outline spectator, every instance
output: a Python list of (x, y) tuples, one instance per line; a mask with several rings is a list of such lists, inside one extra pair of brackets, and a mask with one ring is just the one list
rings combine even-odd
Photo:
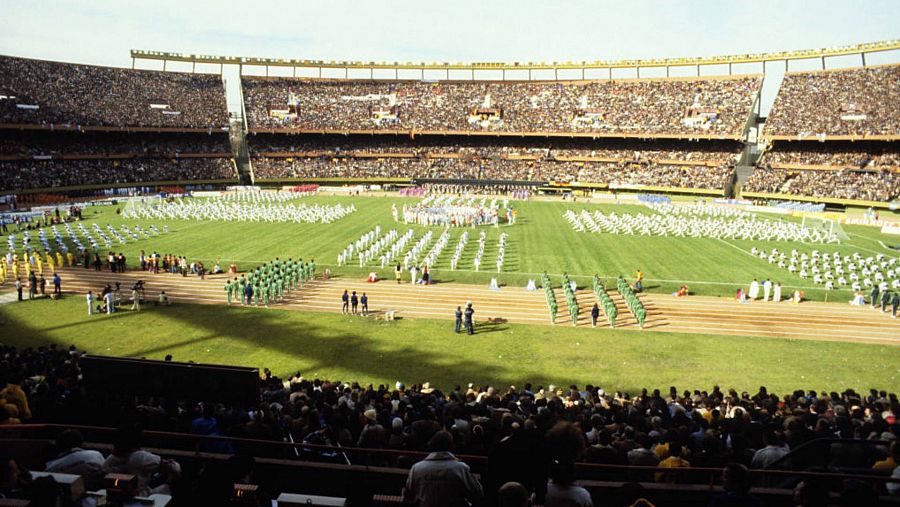
[(45, 470), (48, 472), (79, 475), (84, 478), (87, 489), (92, 490), (100, 487), (102, 483), (104, 458), (99, 451), (82, 449), (83, 437), (79, 431), (74, 429), (68, 429), (61, 432), (56, 438), (56, 447), (59, 453), (53, 460), (47, 462)]
[(567, 422), (559, 422), (548, 432), (546, 437), (551, 454), (551, 460), (549, 470), (550, 481), (548, 485), (544, 505), (548, 507), (564, 506), (569, 507), (589, 507), (593, 505), (591, 497), (587, 490), (575, 484), (575, 464), (580, 458), (584, 450), (584, 439), (577, 427)]
[(500, 487), (498, 491), (498, 507), (529, 507), (532, 505), (530, 495), (527, 490), (523, 485), (516, 482), (507, 482)]
[(429, 442), (430, 454), (422, 461), (414, 465), (410, 470), (403, 493), (404, 503), (425, 507), (465, 507), (470, 502), (477, 502), (482, 498), (483, 493), (481, 485), (470, 472), (468, 465), (460, 461), (450, 452), (453, 444), (453, 437), (448, 431), (440, 431), (433, 436)]
[[(119, 428), (116, 433), (113, 452), (103, 463), (103, 473), (119, 473), (135, 475), (137, 479), (137, 495), (146, 496), (153, 493), (171, 494), (171, 484), (180, 474), (180, 465), (176, 462), (169, 460), (164, 460), (159, 456), (146, 451), (140, 448), (140, 441), (142, 437), (142, 431), (138, 426), (130, 425)], [(161, 483), (154, 486), (152, 481), (158, 473), (161, 477)]]
[(736, 463), (728, 463), (724, 468), (722, 472), (722, 481), (725, 492), (712, 498), (710, 503), (710, 507), (762, 507), (763, 503), (757, 498), (749, 494), (751, 487), (751, 480), (748, 469), (743, 465)]

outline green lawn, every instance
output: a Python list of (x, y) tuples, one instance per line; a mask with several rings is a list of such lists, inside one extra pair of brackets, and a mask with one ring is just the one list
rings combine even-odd
[(99, 315), (88, 318), (82, 297), (69, 297), (61, 301), (39, 300), (0, 306), (0, 334), (4, 343), (20, 346), (58, 344), (62, 346), (75, 345), (94, 354), (155, 358), (172, 354), (176, 360), (267, 367), (280, 375), (301, 371), (305, 376), (378, 383), (431, 381), (444, 389), (460, 382), (493, 383), (497, 385), (595, 383), (609, 390), (669, 387), (708, 389), (714, 384), (750, 391), (762, 384), (779, 393), (799, 388), (832, 390), (877, 388), (896, 391), (900, 386), (900, 347), (746, 337), (730, 337), (503, 324), (481, 325), (474, 337), (453, 334), (450, 321), (404, 319), (393, 323), (335, 315), (281, 310), (262, 310), (220, 306), (179, 305), (168, 308), (147, 307), (140, 313), (121, 311), (113, 316)]
[[(628, 236), (574, 232), (563, 216), (566, 210), (597, 209), (621, 212), (647, 211), (641, 206), (532, 201), (514, 203), (520, 211), (518, 224), (498, 229), (488, 227), (488, 240), (480, 273), (475, 273), (472, 262), (477, 246), (478, 229), (472, 231), (457, 271), (449, 270), (450, 259), (462, 230), (453, 228), (450, 242), (433, 268), (433, 276), (437, 281), (487, 284), (496, 271), (497, 242), (500, 230), (510, 234), (504, 271), (498, 278), (501, 283), (524, 286), (527, 280), (545, 270), (552, 274), (567, 272), (581, 284), (586, 285), (594, 273), (610, 278), (623, 274), (632, 278), (638, 268), (645, 272), (647, 291), (670, 293), (686, 282), (695, 294), (728, 296), (741, 284), (746, 287), (754, 277), (779, 281), (787, 288), (801, 287), (811, 299), (847, 298), (846, 294), (827, 293), (824, 289), (750, 255), (751, 248), (811, 251), (817, 249), (828, 252), (838, 250), (846, 255), (856, 251), (866, 255), (880, 253), (898, 255), (878, 244), (898, 241), (873, 228), (861, 226), (844, 226), (852, 238), (843, 245), (808, 245), (780, 242), (756, 242), (731, 240)], [(401, 234), (412, 227), (418, 238), (426, 228), (393, 223), (389, 207), (416, 200), (393, 197), (316, 197), (301, 199), (305, 202), (325, 204), (354, 202), (359, 211), (331, 225), (169, 221), (169, 235), (117, 246), (135, 264), (141, 249), (183, 255), (204, 261), (209, 267), (218, 258), (225, 265), (234, 260), (242, 270), (276, 257), (315, 258), (318, 265), (349, 275), (362, 277), (375, 269), (382, 276), (392, 276), (391, 268), (347, 266), (339, 268), (335, 266), (337, 254), (377, 224), (385, 231), (395, 227)], [(147, 228), (149, 221), (123, 219), (110, 207), (88, 207), (85, 213), (86, 220), (102, 226), (139, 223)], [(440, 234), (440, 228), (435, 229), (434, 243)]]
[[(81, 297), (55, 302), (45, 301), (0, 305), (0, 340), (17, 345), (74, 344), (93, 353), (158, 358), (170, 353), (183, 360), (268, 367), (281, 374), (300, 370), (306, 375), (376, 382), (433, 382), (445, 387), (454, 382), (492, 382), (496, 384), (594, 382), (611, 389), (635, 390), (644, 387), (710, 388), (714, 383), (750, 390), (764, 384), (775, 390), (806, 388), (837, 390), (849, 387), (891, 389), (900, 388), (900, 347), (744, 337), (695, 336), (683, 334), (577, 329), (564, 326), (493, 325), (472, 338), (451, 334), (448, 321), (404, 320), (394, 323), (350, 319), (330, 314), (188, 305), (87, 319)], [(521, 285), (544, 270), (556, 275), (565, 271), (585, 285), (594, 272), (609, 278), (643, 269), (648, 291), (668, 293), (684, 282), (697, 294), (728, 295), (754, 277), (779, 279), (787, 288), (813, 285), (748, 254), (751, 247), (852, 252), (891, 254), (878, 243), (892, 241), (871, 227), (845, 227), (852, 240), (839, 247), (701, 239), (603, 235), (574, 232), (563, 216), (566, 209), (645, 210), (641, 207), (534, 201), (519, 204), (519, 224), (500, 228), (510, 235), (502, 283)], [(175, 254), (203, 260), (209, 267), (218, 258), (225, 266), (234, 260), (242, 270), (277, 257), (310, 258), (340, 274), (363, 277), (373, 267), (335, 267), (336, 256), (346, 245), (377, 225), (404, 233), (409, 226), (391, 222), (390, 206), (416, 200), (393, 197), (327, 197), (303, 198), (306, 202), (325, 204), (354, 202), (359, 211), (331, 225), (169, 221), (170, 233), (117, 247), (136, 265), (140, 249)], [(461, 229), (452, 229), (452, 239), (433, 268), (434, 278), (441, 282), (488, 283), (495, 263), (499, 231), (489, 227), (482, 273), (472, 271), (478, 231), (472, 231), (458, 271), (448, 269)], [(150, 226), (149, 222), (122, 219), (114, 208), (97, 206), (84, 210), (87, 223)], [(825, 291), (816, 288), (806, 293), (816, 299), (825, 298)], [(416, 240), (426, 230), (415, 225)], [(380, 275), (392, 276), (388, 267)]]

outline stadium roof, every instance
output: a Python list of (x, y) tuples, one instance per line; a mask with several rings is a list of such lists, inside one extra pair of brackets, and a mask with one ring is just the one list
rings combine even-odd
[(735, 55), (657, 59), (648, 59), (578, 62), (429, 62), (346, 61), (223, 56), (203, 55), (141, 50), (130, 50), (132, 59), (143, 59), (213, 64), (322, 68), (401, 69), (426, 70), (430, 69), (449, 70), (533, 70), (656, 67), (671, 67), (754, 63), (821, 58), (900, 50), (900, 39), (827, 48)]

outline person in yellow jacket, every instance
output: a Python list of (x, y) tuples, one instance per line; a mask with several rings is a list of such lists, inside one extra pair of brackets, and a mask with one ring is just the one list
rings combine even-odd
[(56, 254), (56, 266), (59, 267), (63, 267), (64, 265), (64, 259), (61, 253), (62, 252), (57, 251)]
[(20, 385), (21, 379), (13, 377), (7, 383), (5, 388), (0, 391), (0, 398), (5, 399), (7, 403), (12, 404), (18, 409), (18, 415), (22, 421), (26, 421), (30, 420), (32, 416), (30, 411), (26, 394)]
[(72, 267), (75, 265), (75, 260), (74, 256), (71, 251), (66, 253), (67, 265), (67, 266)]
[[(692, 465), (681, 457), (682, 448), (679, 442), (672, 442), (669, 446), (669, 457), (661, 461), (657, 466), (664, 468), (688, 468)], [(679, 482), (684, 482), (684, 474), (679, 474), (667, 472), (655, 472), (655, 482), (666, 482), (670, 483)]]

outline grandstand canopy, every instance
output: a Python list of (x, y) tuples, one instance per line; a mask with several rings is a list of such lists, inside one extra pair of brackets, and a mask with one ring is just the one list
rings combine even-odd
[(869, 53), (900, 50), (900, 39), (836, 47), (721, 56), (654, 59), (619, 60), (532, 62), (426, 62), (348, 61), (301, 59), (287, 59), (256, 57), (218, 56), (132, 49), (130, 53), (133, 60), (151, 60), (226, 65), (336, 69), (442, 70), (465, 70), (469, 71), (488, 70), (571, 70), (600, 69), (680, 67), (719, 65), (729, 65), (729, 74), (731, 64), (762, 63), (784, 61), (786, 66), (791, 60), (823, 59), (831, 57), (854, 55), (860, 55), (862, 65), (866, 64), (865, 55)]

